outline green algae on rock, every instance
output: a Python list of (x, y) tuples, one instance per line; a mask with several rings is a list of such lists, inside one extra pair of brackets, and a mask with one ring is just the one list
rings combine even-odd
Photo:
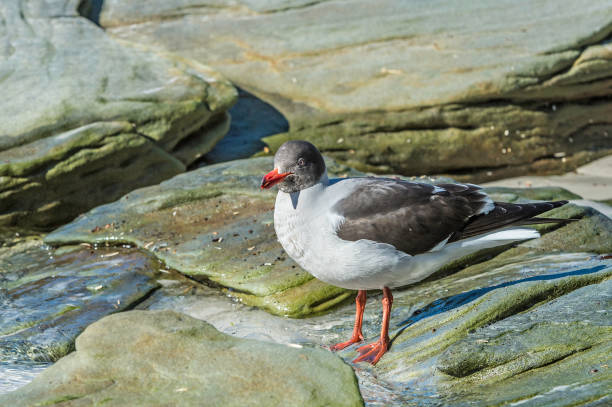
[(364, 171), (410, 175), (449, 174), (458, 179), (489, 180), (531, 172), (565, 172), (612, 151), (612, 130), (610, 92), (612, 7), (607, 0), (594, 0), (577, 7), (572, 0), (540, 0), (529, 2), (483, 0), (464, 3), (441, 0), (407, 3), (398, 0), (370, 1), (217, 1), (213, 8), (207, 1), (155, 1), (145, 9), (135, 0), (105, 0), (99, 22), (114, 37), (164, 48), (214, 67), (239, 86), (274, 106), (288, 119), (289, 131), (263, 139), (274, 150), (288, 139), (306, 139), (337, 160)]
[(336, 356), (325, 350), (313, 348), (295, 348), (277, 344), (237, 338), (221, 333), (207, 323), (172, 311), (130, 311), (107, 317), (89, 326), (76, 340), (76, 351), (60, 360), (45, 371), (31, 383), (12, 393), (0, 396), (0, 404), (40, 405), (63, 402), (67, 405), (98, 404), (119, 405), (198, 405), (223, 406), (265, 405), (270, 406), (362, 406), (363, 402), (353, 370)]
[[(375, 381), (393, 393), (400, 394), (399, 400), (431, 403), (490, 405), (489, 400), (470, 391), (473, 381), (485, 388), (501, 405), (539, 395), (555, 404), (553, 388), (577, 384), (571, 400), (600, 399), (606, 380), (604, 352), (607, 344), (598, 340), (609, 335), (609, 312), (605, 298), (596, 299), (593, 307), (582, 306), (573, 320), (569, 311), (554, 321), (555, 310), (571, 309), (577, 301), (594, 292), (605, 293), (612, 275), (612, 260), (598, 254), (612, 253), (612, 221), (592, 209), (569, 204), (542, 216), (578, 219), (567, 224), (537, 226), (542, 237), (468, 259), (454, 267), (452, 274), (394, 291), (392, 347), (375, 368), (359, 366), (360, 380), (371, 383), (367, 372), (375, 371)], [(261, 157), (209, 166), (178, 176), (159, 185), (136, 190), (113, 203), (98, 207), (48, 235), (46, 241), (57, 246), (76, 243), (109, 244), (131, 243), (151, 252), (170, 266), (197, 279), (209, 279), (223, 286), (225, 291), (246, 304), (258, 306), (274, 314), (300, 316), (316, 314), (342, 301), (351, 293), (321, 283), (292, 263), (276, 242), (272, 225), (273, 191), (259, 191), (260, 177), (272, 167), (272, 157)], [(302, 344), (312, 342), (324, 345), (337, 341), (353, 324), (354, 307), (345, 304), (332, 314), (318, 315), (306, 321), (283, 320), (267, 324), (259, 336), (282, 342)], [(571, 198), (568, 192), (560, 189), (492, 190), (494, 196), (510, 197), (512, 201), (524, 201), (534, 197), (550, 199)], [(367, 339), (377, 335), (379, 307), (368, 306), (363, 331)], [(498, 351), (466, 358), (462, 349), (472, 350), (472, 337), (480, 345), (489, 340)], [(249, 337), (258, 323), (249, 324), (248, 315), (262, 312), (243, 308), (238, 323), (247, 323), (242, 332)], [(567, 330), (566, 338), (552, 338), (544, 350), (537, 346), (541, 335), (557, 335), (563, 329)], [(148, 306), (172, 308), (181, 302), (169, 300), (161, 295)], [(603, 374), (596, 376), (584, 371), (571, 371), (580, 363), (588, 363)], [(358, 173), (328, 161), (331, 173), (353, 175)], [(273, 329), (299, 329), (304, 326), (305, 333), (276, 335)], [(503, 336), (494, 337), (495, 332), (507, 332), (514, 345), (506, 348)], [(531, 321), (533, 328), (512, 332), (520, 321)], [(349, 362), (355, 357), (352, 347), (338, 353)], [(197, 304), (185, 299), (190, 314), (198, 316)], [(232, 326), (226, 332), (241, 331), (229, 322), (221, 322), (221, 326)], [(509, 383), (521, 383), (521, 388), (513, 388)], [(578, 323), (579, 319), (599, 322)], [(181, 287), (176, 295), (185, 297)], [(570, 384), (564, 377), (576, 378)], [(415, 392), (405, 396), (407, 389)]]
[[(270, 156), (207, 166), (175, 177), (158, 185), (133, 191), (116, 202), (98, 207), (48, 235), (44, 241), (54, 245), (85, 242), (94, 244), (105, 243), (129, 243), (150, 251), (170, 267), (196, 278), (211, 280), (227, 288), (229, 293), (248, 304), (262, 307), (275, 314), (299, 317), (327, 309), (350, 295), (349, 291), (314, 281), (312, 276), (297, 266), (284, 252), (277, 241), (273, 226), (274, 191), (260, 191), (260, 177), (274, 166)], [(328, 160), (330, 174), (354, 175), (359, 173)]]
[(236, 100), (237, 92), (230, 83), (206, 66), (158, 51), (110, 38), (105, 32), (76, 13), (81, 1), (71, 0), (67, 2), (8, 0), (0, 3), (0, 18), (7, 30), (0, 30), (0, 36), (8, 46), (0, 48), (0, 78), (3, 96), (0, 102), (0, 225), (19, 225), (29, 227), (49, 227), (66, 221), (98, 204), (114, 200), (134, 188), (157, 183), (185, 170), (186, 166), (211, 149), (227, 130), (230, 119), (226, 112)]
[(510, 377), (523, 371), (539, 367), (612, 339), (612, 328), (608, 311), (612, 297), (612, 280), (608, 279), (598, 284), (592, 284), (575, 290), (565, 295), (562, 300), (551, 301), (522, 313), (517, 313), (509, 317), (479, 329), (468, 337), (452, 345), (443, 353), (438, 361), (438, 369), (455, 377), (469, 377), (478, 383)]
[[(476, 330), (465, 338), (451, 345), (438, 359), (438, 370), (460, 379), (446, 379), (444, 385), (452, 392), (461, 393), (462, 403), (476, 405), (502, 405), (530, 400), (530, 405), (580, 405), (596, 401), (603, 403), (610, 398), (609, 386), (612, 381), (612, 372), (608, 367), (611, 362), (612, 322), (610, 311), (612, 304), (612, 280), (608, 271), (606, 280), (580, 288), (546, 303)], [(563, 389), (563, 395), (554, 393)]]

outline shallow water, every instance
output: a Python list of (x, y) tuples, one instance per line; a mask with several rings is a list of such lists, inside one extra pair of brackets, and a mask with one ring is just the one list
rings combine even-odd
[(46, 368), (52, 364), (50, 363), (37, 363), (33, 362), (29, 363), (19, 363), (0, 361), (0, 394), (9, 392), (17, 389), (30, 382)]
[(159, 263), (147, 254), (136, 250), (120, 248), (105, 248), (95, 249), (88, 246), (76, 246), (55, 250), (43, 244), (39, 236), (11, 239), (2, 236), (4, 240), (0, 239), (0, 394), (14, 390), (26, 384), (54, 361), (72, 348), (74, 340), (88, 325), (109, 314), (126, 309), (158, 287), (154, 277)]

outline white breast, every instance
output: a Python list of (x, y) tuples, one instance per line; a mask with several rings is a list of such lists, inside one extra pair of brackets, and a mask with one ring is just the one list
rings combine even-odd
[(342, 240), (336, 236), (337, 225), (344, 220), (331, 209), (335, 203), (351, 191), (349, 187), (346, 191), (335, 190), (330, 193), (324, 185), (318, 184), (297, 194), (278, 193), (275, 206), (274, 223), (278, 239), (285, 250), (300, 266), (319, 279), (333, 285), (351, 289), (371, 289), (382, 288), (385, 284), (385, 275), (395, 268), (402, 259), (409, 256), (396, 250), (392, 245), (364, 240), (353, 242)]

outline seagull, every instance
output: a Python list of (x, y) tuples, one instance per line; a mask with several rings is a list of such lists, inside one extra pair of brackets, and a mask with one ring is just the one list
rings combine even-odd
[(359, 347), (355, 363), (365, 361), (375, 365), (390, 347), (388, 331), (393, 297), (390, 289), (416, 283), (425, 279), (448, 263), (480, 250), (540, 237), (535, 229), (516, 227), (522, 225), (567, 222), (567, 219), (533, 218), (539, 214), (564, 205), (566, 201), (519, 204), (495, 202), (477, 185), (462, 183), (431, 184), (379, 177), (360, 177), (329, 179), (323, 157), (314, 145), (306, 141), (291, 140), (284, 143), (274, 155), (274, 169), (263, 177), (261, 188), (267, 189), (277, 185), (279, 189), (274, 206), (274, 225), (278, 240), (288, 255), (313, 276), (329, 284), (348, 289), (357, 290), (355, 323), (351, 339), (331, 346), (331, 350), (340, 350), (364, 340), (362, 326), (367, 290), (382, 289), (383, 315), (380, 336), (376, 342)]

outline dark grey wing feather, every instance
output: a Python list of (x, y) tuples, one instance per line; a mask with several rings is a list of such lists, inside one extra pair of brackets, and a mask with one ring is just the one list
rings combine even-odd
[(478, 215), (471, 218), (464, 228), (460, 231), (454, 234), (448, 242), (452, 242), (490, 232), (504, 227), (548, 223), (560, 223), (572, 221), (572, 219), (535, 218), (535, 216), (566, 204), (569, 201), (556, 201), (554, 202), (546, 202), (519, 204), (496, 202), (494, 209), (487, 213)]
[(482, 212), (484, 208), (492, 203), (485, 193), (478, 186), (467, 184), (445, 184), (434, 186), (427, 184), (380, 178), (373, 178), (362, 183), (352, 194), (335, 205), (334, 210), (345, 219), (336, 232), (344, 240), (353, 241), (364, 239), (390, 244), (399, 250), (412, 255), (428, 251), (463, 228), (470, 218)]

